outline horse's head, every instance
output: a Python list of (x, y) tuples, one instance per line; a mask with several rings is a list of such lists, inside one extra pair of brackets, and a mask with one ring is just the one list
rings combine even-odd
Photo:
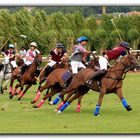
[(138, 62), (136, 58), (135, 54), (129, 53), (122, 61), (126, 69), (131, 69), (132, 70), (136, 69), (139, 65), (138, 66)]
[(88, 63), (87, 68), (98, 69), (99, 67), (99, 57), (94, 55), (94, 54), (91, 55), (92, 59), (91, 57), (89, 64)]
[(34, 60), (37, 65), (39, 66), (42, 62), (42, 55), (41, 54), (37, 54)]

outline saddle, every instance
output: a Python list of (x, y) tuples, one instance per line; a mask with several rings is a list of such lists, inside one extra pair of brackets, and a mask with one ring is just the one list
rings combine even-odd
[(69, 70), (65, 72), (62, 76), (63, 82), (64, 80), (64, 85), (63, 85), (65, 89), (68, 85), (69, 85), (71, 81), (73, 76), (71, 70), (70, 72)]

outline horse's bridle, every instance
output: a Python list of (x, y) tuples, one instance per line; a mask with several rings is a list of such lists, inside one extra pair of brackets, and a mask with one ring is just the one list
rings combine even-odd
[(37, 58), (35, 58), (35, 61), (37, 65), (40, 65), (42, 61)]
[[(125, 79), (126, 75), (126, 74), (130, 69), (136, 67), (134, 66), (129, 65), (131, 66), (127, 66), (124, 62), (120, 61), (120, 62), (124, 67), (123, 71), (124, 71), (123, 77), (119, 78), (115, 78), (111, 77), (108, 76), (103, 78), (107, 78), (120, 81)], [(114, 70), (117, 71), (122, 70), (120, 69), (116, 69), (118, 70)]]

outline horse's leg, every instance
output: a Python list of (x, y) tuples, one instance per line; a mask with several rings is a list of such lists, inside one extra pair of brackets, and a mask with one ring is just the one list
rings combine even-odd
[[(49, 105), (51, 105), (51, 101), (52, 103), (51, 98), (52, 97), (49, 97), (48, 102)], [(44, 96), (48, 94), (50, 90), (51, 89), (47, 89), (47, 90)]]
[(78, 92), (79, 93), (74, 94), (72, 97), (67, 100), (67, 102), (65, 102), (65, 104), (59, 109), (58, 113), (60, 113), (66, 109), (72, 102), (81, 96), (82, 95)]
[(65, 99), (61, 102), (55, 110), (56, 111), (58, 111), (68, 100), (74, 93), (74, 91), (70, 91), (72, 92), (67, 93), (67, 95)]
[(9, 79), (6, 79), (3, 89), (3, 90), (7, 90), (7, 86), (9, 81)]
[(40, 87), (40, 90), (38, 90), (36, 96), (31, 102), (31, 104), (33, 104), (39, 100), (41, 93), (41, 92), (49, 87), (49, 84), (46, 83), (45, 85)]
[(81, 101), (84, 95), (81, 95), (78, 99), (78, 101), (76, 111), (77, 113), (80, 112), (81, 108)]
[(130, 105), (129, 106), (126, 100), (123, 96), (122, 93), (122, 89), (120, 88), (119, 87), (116, 91), (118, 96), (120, 99), (123, 105), (127, 111), (131, 111), (132, 109)]
[(25, 94), (27, 91), (32, 85), (33, 84), (28, 84), (30, 85), (27, 85), (25, 89), (20, 95), (18, 99), (18, 100), (22, 100), (21, 99)]
[(100, 92), (97, 105), (96, 104), (96, 108), (94, 114), (95, 116), (99, 116), (99, 113), (100, 109), (103, 99), (104, 96), (106, 92), (106, 88), (104, 87), (102, 87), (100, 91)]
[(57, 104), (58, 102), (65, 94), (75, 90), (76, 89), (81, 85), (81, 81), (77, 82), (73, 82), (69, 85), (67, 89), (62, 90), (62, 91), (58, 96), (53, 102), (53, 105)]
[(15, 78), (16, 77), (12, 76), (10, 81), (10, 85), (9, 94), (11, 95), (13, 91), (12, 90), (13, 85)]
[(13, 92), (11, 92), (13, 93), (9, 95), (9, 97), (11, 100), (16, 93), (17, 88), (21, 86), (20, 82), (19, 84), (16, 84), (16, 85)]
[(0, 79), (0, 93), (3, 94), (3, 88), (2, 87), (3, 79)]
[(49, 93), (44, 95), (43, 99), (36, 105), (33, 106), (33, 108), (40, 108), (45, 102), (48, 98), (50, 98), (57, 93), (55, 90), (53, 90)]
[(12, 76), (12, 73), (9, 73), (5, 75), (5, 83), (3, 89), (6, 90), (7, 90), (7, 87), (8, 83)]

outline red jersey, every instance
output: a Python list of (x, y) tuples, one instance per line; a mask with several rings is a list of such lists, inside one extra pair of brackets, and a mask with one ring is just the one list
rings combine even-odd
[[(13, 50), (7, 50), (3, 53), (7, 54), (5, 55), (11, 57), (11, 56), (16, 54), (15, 53)], [(12, 58), (11, 59), (12, 61), (15, 60), (15, 56)]]
[(54, 50), (56, 49), (52, 50), (50, 53), (51, 57), (52, 60), (56, 62), (60, 62), (60, 60), (63, 56), (65, 52), (66, 53), (65, 49), (64, 51), (63, 49), (62, 52), (58, 52), (58, 53)]
[(116, 47), (113, 49), (106, 52), (107, 55), (109, 60), (115, 59), (118, 58), (121, 54), (123, 56), (127, 54), (126, 49), (123, 47), (119, 46), (117, 47)]

